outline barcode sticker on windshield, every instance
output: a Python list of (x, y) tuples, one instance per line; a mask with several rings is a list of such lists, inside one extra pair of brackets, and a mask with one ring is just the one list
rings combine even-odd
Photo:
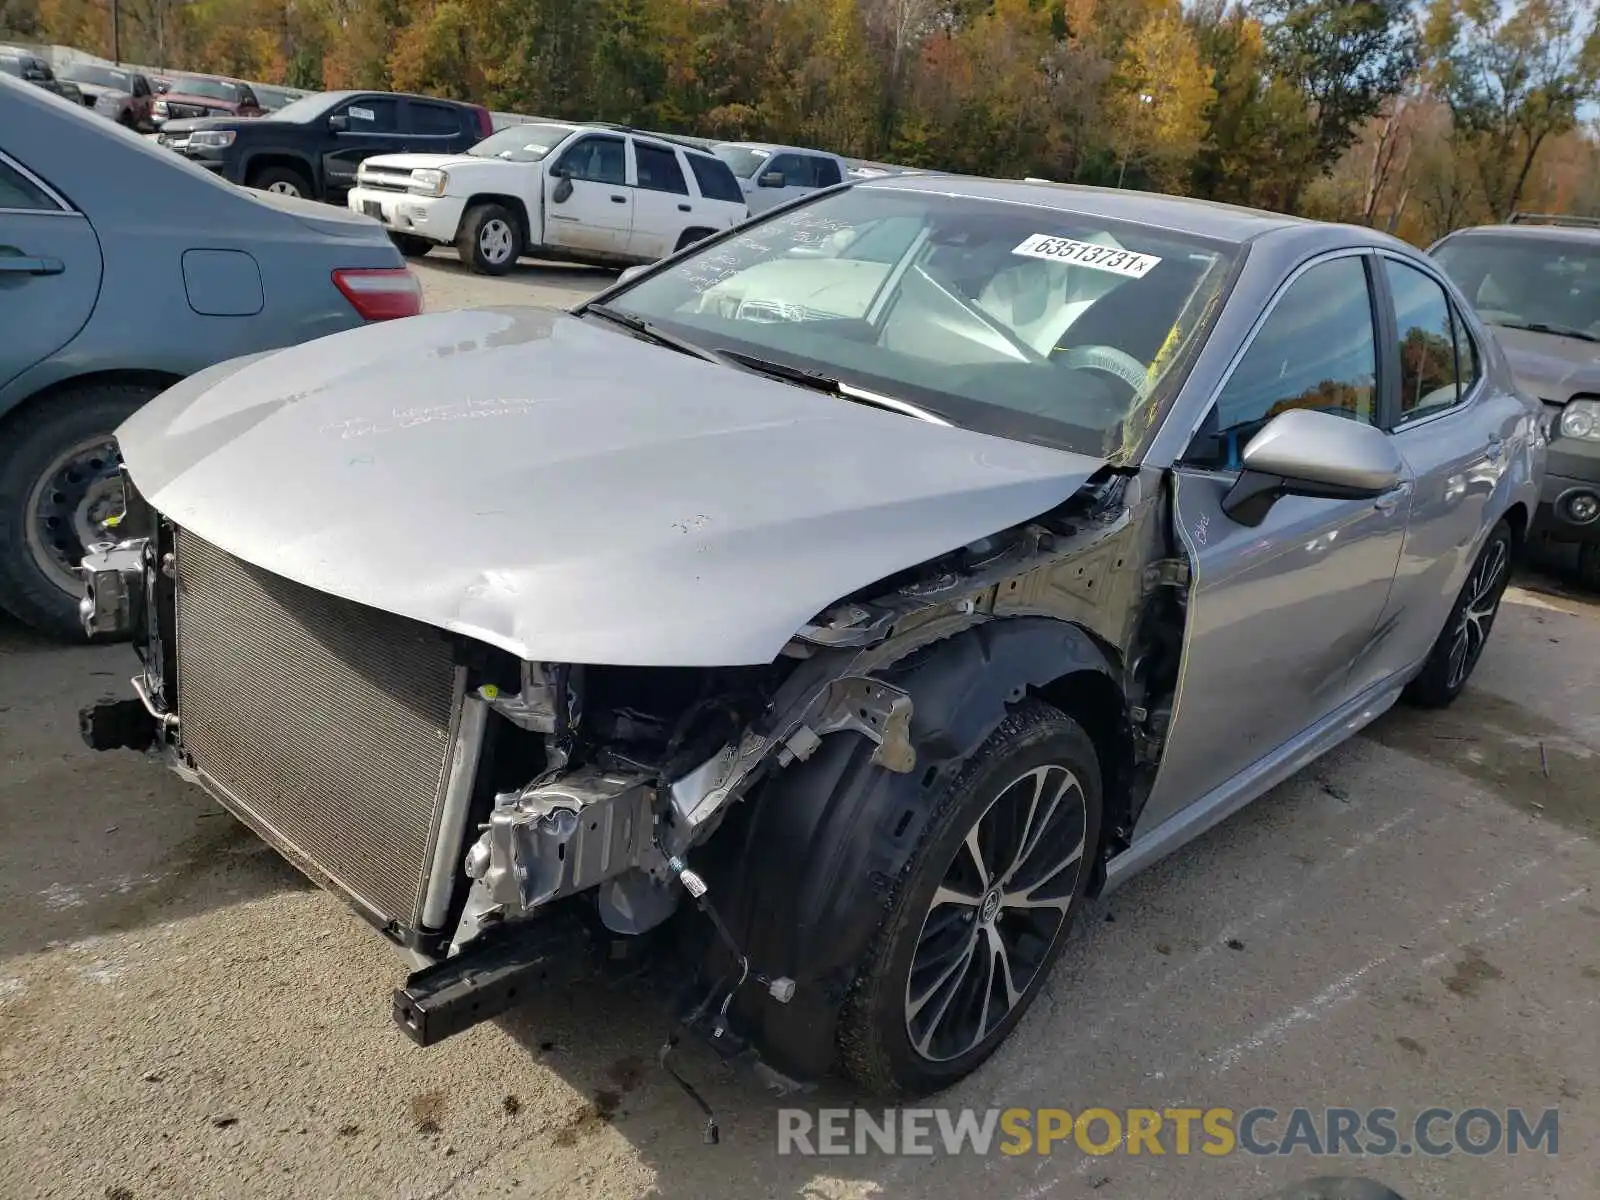
[(1162, 261), (1160, 257), (1113, 247), (1042, 234), (1034, 234), (1013, 249), (1014, 254), (1087, 267), (1133, 278), (1141, 278)]

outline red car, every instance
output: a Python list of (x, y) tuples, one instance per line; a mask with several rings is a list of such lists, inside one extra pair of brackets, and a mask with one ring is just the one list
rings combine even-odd
[(262, 115), (264, 110), (251, 87), (242, 81), (220, 77), (179, 75), (167, 78), (162, 93), (153, 104), (153, 121), (159, 127), (170, 118), (198, 118), (220, 116), (254, 117)]

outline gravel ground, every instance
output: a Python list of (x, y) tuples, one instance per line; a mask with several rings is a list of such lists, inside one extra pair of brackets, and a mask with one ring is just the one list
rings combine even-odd
[[(1416, 1197), (1592, 1197), (1600, 1193), (1600, 897), (1600, 813), (1594, 756), (1600, 749), (1600, 609), (1535, 582), (1512, 590), (1472, 689), (1444, 715), (1398, 711), (1085, 914), (1041, 1002), (989, 1066), (941, 1099), (950, 1106), (1332, 1106), (1560, 1108), (1560, 1153), (1328, 1161), (1308, 1157), (1086, 1156), (1070, 1148), (1045, 1157), (808, 1159), (775, 1154), (777, 1106), (755, 1081), (691, 1050), (685, 1064), (720, 1113), (722, 1145), (702, 1146), (697, 1112), (653, 1062), (667, 1023), (648, 985), (563, 991), (425, 1052), (392, 1030), (387, 1000), (405, 965), (339, 902), (311, 887), (214, 804), (133, 754), (91, 755), (77, 739), (76, 708), (124, 685), (133, 663), (126, 648), (56, 648), (0, 620), (0, 1151), (3, 1197), (665, 1197), (1106, 1197), (1246, 1200), (1310, 1175), (1364, 1174)], [(567, 304), (610, 276), (578, 269), (527, 266), (503, 280), (478, 280), (437, 254), (422, 266), (431, 307), (516, 300)], [(837, 1106), (851, 1097), (830, 1086), (798, 1103)]]

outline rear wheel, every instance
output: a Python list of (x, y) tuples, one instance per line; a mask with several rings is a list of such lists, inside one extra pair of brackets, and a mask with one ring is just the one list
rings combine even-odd
[(507, 208), (498, 204), (476, 205), (465, 213), (456, 244), (462, 263), (477, 272), (492, 275), (504, 275), (514, 268), (523, 251), (523, 240), (519, 222)]
[(674, 252), (680, 251), (693, 244), (711, 235), (713, 231), (705, 228), (691, 228), (684, 231), (680, 237), (675, 247)]
[(304, 175), (292, 168), (281, 166), (271, 166), (262, 169), (251, 176), (249, 186), (255, 189), (278, 194), (306, 198), (311, 196), (311, 185)]
[(1029, 700), (1007, 715), (941, 799), (898, 887), (839, 1023), (840, 1057), (850, 1075), (874, 1092), (917, 1095), (947, 1087), (975, 1069), (997, 1049), (1042, 989), (1090, 881), (1102, 814), (1101, 772), (1093, 743), (1077, 722), (1040, 701)]
[(76, 569), (88, 545), (104, 539), (100, 523), (122, 509), (120, 458), (112, 435), (117, 426), (162, 388), (150, 385), (101, 384), (52, 397), (43, 407), (10, 423), (0, 439), (7, 447), (0, 459), (0, 604), (21, 620), (47, 633), (79, 641), (83, 636), (77, 613), (80, 585)]
[(1482, 655), (1511, 572), (1512, 534), (1504, 519), (1492, 529), (1470, 571), (1448, 619), (1421, 672), (1405, 690), (1405, 699), (1421, 707), (1442, 708), (1453, 702), (1461, 693)]

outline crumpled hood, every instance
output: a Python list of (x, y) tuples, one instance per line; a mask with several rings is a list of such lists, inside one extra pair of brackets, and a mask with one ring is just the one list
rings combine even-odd
[(126, 422), (117, 433), (132, 479), (156, 509), (231, 553), (302, 584), (489, 642), (526, 659), (601, 664), (705, 666), (768, 663), (800, 626), (847, 593), (1055, 507), (1102, 465), (1097, 459), (915, 420), (681, 355), (593, 322), (534, 307), (456, 311), (378, 324), (204, 371), (167, 391)]
[(1491, 325), (1491, 331), (1504, 350), (1519, 387), (1533, 397), (1563, 404), (1576, 392), (1600, 392), (1600, 344), (1581, 339)]

